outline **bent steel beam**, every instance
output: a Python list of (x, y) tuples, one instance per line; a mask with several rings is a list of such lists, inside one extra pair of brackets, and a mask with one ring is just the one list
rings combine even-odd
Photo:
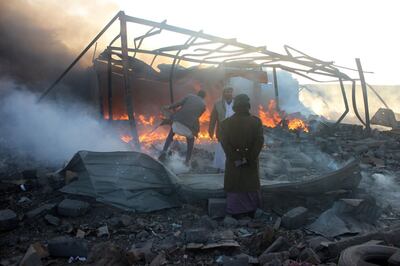
[(343, 83), (342, 79), (340, 77), (339, 80), (341, 90), (344, 103), (345, 107), (345, 110), (338, 120), (337, 120), (335, 124), (337, 125), (338, 124), (342, 121), (349, 111), (349, 108), (346, 93)]
[(119, 11), (107, 24), (96, 36), (86, 47), (78, 56), (66, 69), (48, 88), (44, 91), (38, 100), (39, 103), (64, 77), (86, 53), (92, 46), (108, 29), (123, 13), (123, 12)]

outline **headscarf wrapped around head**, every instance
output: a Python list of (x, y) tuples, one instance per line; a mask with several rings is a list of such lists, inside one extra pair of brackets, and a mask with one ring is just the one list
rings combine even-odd
[(250, 98), (245, 94), (238, 94), (234, 99), (233, 109), (235, 113), (244, 113), (242, 112), (248, 113), (250, 109)]

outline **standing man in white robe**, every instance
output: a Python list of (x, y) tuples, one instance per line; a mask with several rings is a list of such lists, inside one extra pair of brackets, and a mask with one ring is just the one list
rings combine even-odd
[(225, 87), (223, 91), (222, 99), (215, 103), (211, 114), (209, 126), (209, 131), (208, 131), (210, 138), (214, 138), (214, 133), (219, 141), (215, 147), (215, 153), (214, 157), (213, 166), (215, 168), (220, 172), (223, 172), (225, 168), (225, 162), (226, 158), (220, 142), (220, 123), (227, 118), (234, 114), (233, 108), (233, 88), (229, 87)]

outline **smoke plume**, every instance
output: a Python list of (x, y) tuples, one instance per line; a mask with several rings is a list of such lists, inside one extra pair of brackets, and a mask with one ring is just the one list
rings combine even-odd
[[(30, 90), (43, 91), (51, 82), (55, 80), (99, 30), (98, 24), (102, 25), (114, 13), (117, 8), (105, 1), (96, 2), (96, 12), (92, 12), (91, 1), (84, 2), (80, 1), (56, 1), (52, 2), (40, 0), (36, 1), (20, 0), (13, 1), (0, 1), (0, 79), (10, 79), (19, 84), (27, 85)], [(63, 81), (63, 85), (78, 95), (83, 93), (86, 83), (85, 74), (83, 70), (86, 62), (91, 59), (89, 54), (84, 60), (73, 69)]]
[(95, 111), (78, 103), (72, 104), (62, 105), (49, 102), (37, 104), (37, 95), (22, 88), (17, 90), (11, 83), (0, 83), (0, 88), (4, 91), (5, 86), (12, 91), (0, 99), (0, 116), (2, 119), (0, 126), (0, 145), (2, 149), (23, 157), (27, 155), (37, 162), (44, 162), (48, 165), (57, 165), (71, 158), (73, 154), (80, 150), (105, 151), (126, 150), (127, 146), (119, 139), (119, 134), (100, 122), (102, 121), (94, 116)]

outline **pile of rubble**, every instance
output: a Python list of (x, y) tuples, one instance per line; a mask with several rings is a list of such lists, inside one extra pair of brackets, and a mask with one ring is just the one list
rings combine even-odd
[[(82, 265), (266, 265), (355, 265), (370, 255), (375, 259), (384, 260), (386, 264), (399, 265), (400, 249), (400, 216), (396, 209), (395, 202), (386, 202), (378, 186), (374, 186), (375, 194), (367, 187), (371, 180), (390, 174), (394, 176), (400, 169), (397, 164), (400, 153), (400, 143), (397, 137), (375, 131), (367, 135), (359, 126), (341, 125), (335, 129), (321, 125), (319, 130), (306, 135), (299, 135), (288, 132), (283, 133), (277, 129), (266, 130), (267, 149), (261, 156), (263, 178), (284, 181), (302, 180), (337, 169), (343, 162), (353, 157), (359, 158), (363, 173), (363, 182), (356, 191), (333, 191), (328, 195), (298, 199), (294, 201), (281, 202), (265, 199), (265, 208), (257, 210), (255, 218), (243, 217), (238, 219), (225, 215), (225, 199), (212, 199), (194, 204), (185, 204), (181, 207), (149, 213), (132, 213), (97, 202), (91, 198), (63, 194), (59, 190), (66, 182), (65, 177), (45, 171), (23, 171), (15, 178), (0, 179), (0, 265), (64, 265), (68, 263)], [(200, 151), (197, 155), (204, 154), (205, 160), (210, 160), (208, 151)]]

